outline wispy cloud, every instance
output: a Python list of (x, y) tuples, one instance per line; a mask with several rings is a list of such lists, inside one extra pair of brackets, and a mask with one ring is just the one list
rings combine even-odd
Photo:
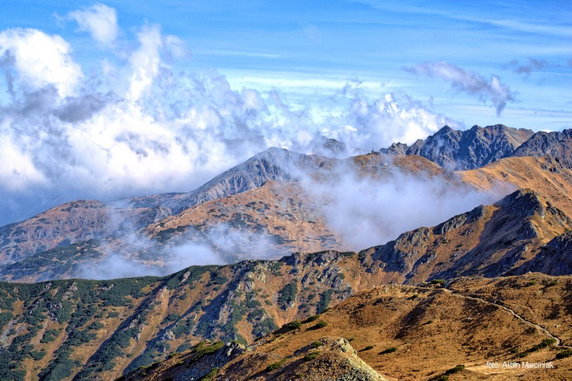
[[(528, 14), (526, 20), (516, 15), (514, 11), (517, 7), (530, 7), (530, 4), (524, 4), (520, 1), (508, 2), (502, 12), (504, 16), (496, 16), (494, 13), (488, 12), (489, 6), (484, 2), (475, 3), (471, 6), (460, 2), (454, 5), (448, 4), (444, 6), (438, 2), (433, 6), (402, 4), (384, 2), (379, 0), (359, 0), (357, 1), (376, 9), (393, 11), (398, 13), (409, 14), (431, 15), (453, 20), (463, 21), (505, 29), (512, 32), (519, 32), (541, 34), (551, 36), (564, 37), (568, 37), (572, 36), (572, 27), (568, 24), (562, 25), (557, 25), (540, 18), (549, 14), (549, 7), (542, 7), (546, 9), (539, 10), (540, 4), (536, 2), (530, 2), (536, 6), (537, 12)], [(484, 13), (482, 9), (486, 9), (488, 13)], [(561, 10), (560, 14), (564, 14)]]
[(517, 60), (513, 60), (504, 66), (516, 73), (528, 76), (533, 72), (538, 71), (545, 69), (548, 65), (547, 61), (540, 59), (532, 58), (528, 58), (528, 60), (524, 62), (521, 62)]
[(196, 54), (222, 56), (248, 57), (261, 58), (266, 58), (275, 59), (288, 57), (286, 55), (274, 53), (262, 52), (245, 51), (227, 50), (201, 50), (196, 52)]
[(508, 86), (501, 82), (500, 78), (496, 75), (492, 75), (489, 80), (486, 79), (478, 73), (465, 70), (455, 65), (442, 61), (438, 62), (431, 62), (403, 68), (404, 70), (412, 74), (441, 79), (450, 83), (452, 88), (461, 92), (471, 95), (476, 96), (483, 101), (489, 101), (495, 106), (497, 115), (499, 117), (507, 103), (514, 101), (516, 94), (510, 90)]

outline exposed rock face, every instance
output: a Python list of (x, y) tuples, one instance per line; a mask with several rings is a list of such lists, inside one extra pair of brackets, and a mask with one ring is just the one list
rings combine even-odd
[(528, 262), (512, 272), (520, 274), (532, 271), (554, 274), (555, 275), (563, 275), (572, 273), (572, 231), (568, 231), (554, 238), (547, 244), (546, 244), (536, 256)]
[(511, 128), (503, 125), (496, 125), (484, 127), (474, 126), (470, 129), (462, 131), (453, 129), (446, 125), (427, 139), (418, 141), (409, 147), (401, 143), (394, 144), (387, 149), (382, 149), (382, 153), (388, 153), (410, 155), (420, 155), (450, 170), (462, 170), (478, 168), (501, 158), (512, 155), (517, 148), (534, 134), (531, 130)]
[(141, 197), (128, 200), (131, 206), (140, 207), (151, 207), (159, 205), (169, 209), (172, 214), (176, 214), (190, 207), (210, 200), (223, 198), (262, 186), (266, 182), (275, 180), (282, 181), (287, 181), (292, 179), (300, 169), (316, 169), (321, 162), (329, 160), (318, 156), (310, 156), (287, 150), (273, 147), (266, 150), (256, 155), (244, 162), (222, 173), (195, 190), (187, 193)]
[(182, 381), (208, 379), (209, 374), (212, 376), (216, 374), (217, 370), (245, 351), (246, 347), (240, 343), (230, 342), (225, 344), (221, 342), (216, 342), (212, 343), (207, 341), (200, 344), (184, 355), (177, 356), (177, 362), (175, 366), (167, 362), (166, 364), (157, 363), (150, 367), (146, 367), (132, 372), (121, 379), (125, 381), (150, 380), (165, 380)]
[(566, 130), (551, 132), (537, 132), (517, 149), (513, 154), (513, 156), (550, 156), (559, 158), (572, 162), (572, 129), (564, 129)]

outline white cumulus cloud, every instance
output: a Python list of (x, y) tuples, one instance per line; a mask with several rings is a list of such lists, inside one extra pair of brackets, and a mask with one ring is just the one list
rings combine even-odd
[(81, 67), (71, 59), (71, 47), (63, 38), (57, 35), (50, 35), (35, 29), (27, 29), (15, 28), (0, 32), (0, 64), (9, 74), (8, 79), (8, 86), (12, 92), (17, 84), (12, 81), (19, 81), (25, 91), (32, 91), (40, 89), (49, 85), (53, 85), (62, 97), (73, 94), (75, 88), (82, 77)]
[(98, 3), (92, 6), (73, 11), (68, 14), (68, 18), (76, 21), (80, 31), (88, 32), (94, 40), (103, 45), (108, 45), (113, 43), (117, 38), (119, 29), (118, 27), (116, 10), (103, 4)]

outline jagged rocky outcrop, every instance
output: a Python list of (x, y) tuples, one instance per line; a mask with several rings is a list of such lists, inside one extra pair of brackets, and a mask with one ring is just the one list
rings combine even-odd
[(418, 155), (426, 158), (445, 168), (452, 170), (462, 170), (478, 168), (501, 158), (512, 155), (515, 150), (533, 135), (533, 131), (524, 129), (517, 129), (501, 125), (494, 125), (485, 127), (475, 126), (467, 130), (458, 130), (445, 126), (435, 133), (424, 140), (419, 140), (410, 146), (400, 143), (394, 144), (388, 148), (382, 149), (382, 153), (406, 155)]
[(284, 149), (272, 147), (256, 155), (244, 162), (222, 173), (198, 188), (188, 193), (172, 194), (166, 198), (161, 195), (135, 198), (127, 200), (131, 207), (154, 207), (160, 205), (170, 210), (172, 214), (176, 214), (190, 207), (210, 200), (223, 198), (252, 189), (257, 188), (269, 181), (287, 181), (293, 179), (300, 170), (314, 170), (319, 167), (321, 163), (330, 159), (312, 155), (307, 155)]
[(533, 259), (511, 272), (512, 273), (522, 274), (528, 272), (533, 271), (558, 275), (566, 275), (572, 273), (572, 231), (567, 231), (564, 233), (557, 236), (548, 242)]

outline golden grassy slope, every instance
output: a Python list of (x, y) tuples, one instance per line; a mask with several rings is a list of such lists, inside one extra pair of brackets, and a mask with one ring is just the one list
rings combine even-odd
[(532, 189), (545, 197), (555, 206), (564, 211), (567, 215), (572, 216), (572, 170), (556, 158), (544, 157), (512, 157), (505, 158), (478, 169), (457, 172), (463, 181), (484, 190), (496, 188), (509, 192), (517, 188), (525, 188)]
[[(261, 339), (242, 354), (220, 367), (215, 380), (326, 380), (360, 374), (364, 379), (377, 379), (372, 369), (385, 378), (393, 380), (427, 380), (441, 375), (458, 365), (465, 365), (465, 370), (449, 375), (449, 380), (563, 380), (572, 378), (572, 357), (555, 359), (570, 341), (569, 327), (572, 320), (572, 312), (563, 301), (570, 297), (572, 277), (551, 277), (539, 274), (528, 274), (523, 276), (493, 279), (473, 278), (461, 278), (444, 287), (438, 285), (410, 286), (387, 285), (357, 294), (320, 315), (302, 322), (286, 333), (278, 331)], [(193, 368), (192, 355), (176, 355), (150, 369), (140, 371), (135, 379), (156, 380), (170, 378), (177, 380), (184, 370)], [(502, 368), (502, 362), (519, 362), (552, 363), (555, 369)], [(555, 342), (531, 352), (535, 345), (555, 337), (564, 343)], [(487, 361), (500, 364), (499, 368), (487, 367)], [(543, 303), (529, 303), (541, 295)], [(545, 313), (547, 304), (554, 306), (550, 314)]]
[(305, 196), (301, 187), (294, 183), (269, 182), (261, 187), (228, 197), (203, 203), (185, 210), (177, 215), (171, 216), (147, 227), (144, 232), (152, 237), (156, 237), (168, 230), (183, 230), (188, 227), (215, 226), (221, 224), (227, 224), (231, 226), (238, 224), (237, 228), (247, 228), (252, 231), (261, 232), (279, 237), (282, 241), (282, 248), (292, 251), (301, 251), (308, 252), (339, 247), (340, 237), (330, 231), (326, 225), (323, 217), (319, 212), (315, 202)]

